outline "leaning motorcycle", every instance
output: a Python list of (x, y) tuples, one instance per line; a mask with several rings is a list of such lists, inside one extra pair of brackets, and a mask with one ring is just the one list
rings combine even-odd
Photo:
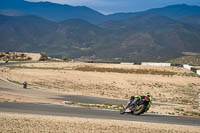
[(120, 110), (120, 114), (128, 113), (132, 113), (134, 115), (140, 115), (146, 112), (150, 109), (151, 105), (152, 98), (147, 96), (145, 96), (144, 99), (141, 99), (134, 104), (135, 105), (129, 106), (129, 102), (125, 107), (122, 107), (124, 108)]

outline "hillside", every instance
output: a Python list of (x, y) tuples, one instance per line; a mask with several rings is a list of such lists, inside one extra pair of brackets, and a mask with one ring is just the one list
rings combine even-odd
[(66, 56), (75, 59), (96, 59), (109, 60), (120, 59), (123, 61), (164, 61), (182, 56), (182, 52), (191, 52), (200, 53), (200, 33), (199, 20), (200, 8), (199, 6), (179, 5), (174, 5), (161, 8), (151, 9), (146, 11), (134, 13), (120, 13), (108, 15), (104, 15), (86, 7), (63, 5), (47, 2), (29, 2), (22, 0), (0, 0), (0, 14), (5, 14), (0, 16), (0, 49), (5, 52), (7, 51), (36, 52), (46, 51), (51, 56), (57, 57)]
[(105, 30), (95, 25), (91, 24), (86, 21), (78, 19), (70, 19), (72, 20), (67, 20), (60, 23), (57, 23), (58, 26), (56, 32), (52, 31), (52, 33), (49, 37), (48, 43), (45, 50), (49, 51), (52, 56), (58, 57), (62, 55), (64, 55), (71, 58), (79, 58), (82, 56), (91, 56), (95, 53), (94, 50), (93, 46), (99, 44), (102, 37), (105, 36), (104, 31)]
[[(88, 55), (88, 50), (90, 50), (89, 46), (96, 43), (97, 38), (102, 30), (102, 29), (85, 21), (77, 19), (69, 20), (58, 23), (43, 19), (36, 16), (29, 15), (27, 16), (12, 17), (0, 15), (0, 49), (3, 51), (11, 51), (16, 52), (14, 51), (27, 52), (37, 52), (46, 51), (54, 56), (60, 56), (64, 55), (68, 56), (72, 58), (77, 58), (83, 55)], [(87, 33), (87, 29), (90, 29)]]
[(192, 25), (184, 24), (166, 17), (153, 14), (144, 14), (146, 15), (137, 16), (130, 19), (118, 21), (110, 21), (98, 26), (79, 19), (73, 19), (60, 22), (53, 22), (33, 15), (23, 16), (6, 16), (0, 15), (0, 49), (3, 51), (8, 51), (37, 52), (46, 51), (51, 56), (57, 57), (66, 56), (70, 58), (93, 59), (112, 59), (118, 58), (127, 61), (163, 61), (180, 56), (182, 52), (200, 52), (200, 48), (199, 44), (200, 40), (200, 29)]
[(189, 5), (183, 4), (180, 4), (176, 5), (172, 5), (161, 8), (157, 8), (148, 10), (145, 12), (160, 14), (158, 15), (166, 16), (173, 19), (179, 19), (187, 16), (191, 16), (200, 14), (200, 7), (198, 6)]
[(50, 33), (56, 30), (57, 26), (57, 24), (53, 22), (40, 18), (36, 16), (26, 16), (12, 17), (4, 16), (0, 15), (0, 41), (1, 39), (0, 45), (0, 49), (4, 51), (11, 51), (16, 52), (14, 51), (30, 52), (37, 51), (46, 43), (47, 43), (45, 39)]
[(192, 56), (185, 56), (170, 60), (168, 62), (176, 64), (185, 64), (196, 65), (200, 65), (200, 55), (194, 55)]
[(142, 15), (151, 13), (156, 14), (163, 16), (170, 17), (168, 18), (179, 20), (177, 19), (182, 19), (182, 18), (196, 15), (200, 15), (200, 8), (199, 6), (195, 6), (183, 4), (179, 4), (175, 5), (172, 5), (161, 8), (154, 8), (149, 10), (138, 12), (121, 13), (119, 13), (111, 14), (107, 16), (108, 20), (121, 20), (128, 19), (133, 17)]
[(65, 5), (48, 2), (33, 2), (21, 0), (1, 0), (0, 3), (0, 14), (3, 15), (15, 16), (24, 15), (34, 15), (39, 16), (46, 19), (56, 21), (63, 21), (69, 19), (80, 19), (90, 22), (88, 23), (99, 24), (109, 20), (124, 20), (129, 19), (135, 16), (138, 16), (151, 13), (156, 14), (174, 19), (180, 19), (184, 17), (192, 16), (200, 14), (200, 7), (198, 6), (187, 5), (185, 4), (171, 5), (166, 7), (160, 8), (156, 8), (144, 11), (138, 12), (120, 13), (116, 13), (108, 15), (105, 15), (85, 6), (75, 6)]
[(199, 34), (200, 36), (199, 28), (190, 25), (184, 24), (166, 17), (153, 14), (144, 14), (146, 15), (137, 16), (127, 20), (121, 21), (109, 21), (99, 26), (109, 29), (110, 33), (112, 33), (111, 37), (116, 37), (119, 43), (114, 42), (116, 47), (119, 48), (117, 51), (121, 51), (121, 56), (125, 55), (130, 59), (132, 58), (150, 60), (164, 60), (168, 58), (172, 58), (181, 54), (181, 52), (188, 51), (194, 51), (198, 52), (200, 47), (199, 42), (200, 41)]
[(182, 18), (181, 20), (180, 18), (180, 21), (185, 23), (197, 25), (200, 25), (200, 14), (198, 15), (194, 15)]
[[(27, 15), (35, 15), (51, 20), (58, 21), (62, 21), (68, 19), (75, 19), (77, 18), (85, 20), (91, 23), (96, 23), (103, 22), (105, 17), (104, 15), (96, 11), (84, 6), (77, 6), (63, 5), (54, 3), (46, 2), (30, 2), (22, 0), (1, 0), (0, 3), (0, 11), (5, 11), (5, 10), (9, 11), (9, 14), (13, 14), (13, 11), (16, 12), (22, 12)], [(8, 10), (8, 9), (12, 9), (12, 10)]]
[(26, 14), (22, 12), (17, 10), (10, 9), (6, 9), (4, 10), (0, 10), (0, 15), (11, 16), (22, 16)]

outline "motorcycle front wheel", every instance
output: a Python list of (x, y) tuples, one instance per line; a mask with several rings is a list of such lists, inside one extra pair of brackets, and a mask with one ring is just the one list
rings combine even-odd
[(146, 106), (143, 104), (139, 105), (133, 110), (135, 111), (131, 112), (135, 115), (139, 115), (145, 112), (145, 110)]

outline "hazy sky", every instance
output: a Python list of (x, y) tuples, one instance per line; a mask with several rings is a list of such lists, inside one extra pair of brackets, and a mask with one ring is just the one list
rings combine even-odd
[(29, 1), (48, 1), (56, 3), (67, 4), (75, 6), (87, 6), (100, 12), (106, 14), (114, 13), (119, 12), (131, 12), (140, 11), (152, 8), (161, 7), (169, 5), (178, 4), (182, 4), (199, 5), (200, 7), (200, 0), (26, 0)]

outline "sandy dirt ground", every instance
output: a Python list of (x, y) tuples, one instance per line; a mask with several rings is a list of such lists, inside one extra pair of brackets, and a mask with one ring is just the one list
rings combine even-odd
[(133, 95), (143, 95), (147, 92), (150, 92), (153, 97), (153, 101), (164, 103), (174, 104), (179, 105), (173, 108), (169, 107), (154, 107), (155, 109), (151, 112), (159, 112), (159, 110), (163, 109), (165, 113), (173, 114), (192, 115), (194, 114), (199, 115), (198, 101), (199, 99), (198, 95), (200, 92), (200, 78), (194, 73), (190, 71), (183, 68), (175, 67), (166, 67), (144, 66), (132, 65), (110, 64), (81, 63), (76, 62), (71, 63), (58, 62), (54, 63), (38, 63), (36, 64), (32, 63), (20, 65), (16, 67), (6, 67), (0, 68), (0, 75), (4, 78), (17, 83), (21, 84), (26, 80), (30, 86), (37, 88), (49, 90), (54, 90), (68, 94), (75, 94), (104, 97), (115, 98), (127, 99)]
[(0, 113), (0, 132), (3, 133), (15, 133), (13, 132), (30, 133), (133, 133), (131, 132), (138, 133), (144, 132), (151, 133), (149, 132), (158, 133), (198, 133), (200, 129), (200, 127), (190, 126), (173, 125), (163, 124), (156, 124), (137, 122), (129, 122), (114, 120), (108, 120), (92, 119), (76, 118), (66, 117), (44, 116), (36, 115), (18, 114)]

